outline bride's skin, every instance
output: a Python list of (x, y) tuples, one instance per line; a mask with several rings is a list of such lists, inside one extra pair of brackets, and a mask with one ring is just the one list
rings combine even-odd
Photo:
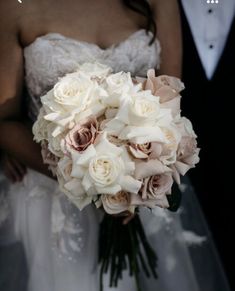
[[(39, 145), (34, 142), (30, 126), (25, 123), (21, 111), (21, 102), (24, 74), (24, 68), (23, 49), (38, 37), (49, 32), (56, 32), (75, 39), (98, 44), (101, 48), (106, 48), (113, 44), (119, 43), (137, 30), (145, 27), (145, 18), (124, 6), (120, 0), (24, 0), (21, 4), (16, 0), (0, 1), (0, 149), (5, 157), (4, 169), (9, 178), (16, 181), (20, 180), (25, 172), (24, 165), (42, 173), (50, 176), (50, 173), (42, 162)], [(151, 5), (155, 14), (157, 26), (157, 36), (160, 41), (162, 49), (161, 58), (161, 69), (157, 74), (167, 74), (181, 77), (181, 37), (180, 24), (177, 0), (151, 0)]]

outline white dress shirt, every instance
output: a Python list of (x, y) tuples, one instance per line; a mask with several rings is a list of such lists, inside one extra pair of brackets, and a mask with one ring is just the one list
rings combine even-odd
[(221, 0), (217, 1), (197, 0), (181, 0), (194, 40), (199, 56), (208, 79), (211, 79), (214, 73), (222, 53), (224, 49), (233, 19), (235, 12), (235, 0)]

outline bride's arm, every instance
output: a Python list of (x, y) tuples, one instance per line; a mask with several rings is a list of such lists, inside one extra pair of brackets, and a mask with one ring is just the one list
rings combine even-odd
[(161, 47), (161, 64), (160, 69), (157, 73), (158, 75), (165, 74), (181, 78), (182, 54), (182, 43), (181, 30), (180, 15), (177, 0), (151, 0), (151, 4), (155, 15), (155, 19), (157, 26), (157, 38), (159, 39)]
[(19, 37), (19, 30), (17, 25), (18, 21), (18, 15), (14, 15), (14, 11), (10, 10), (12, 7), (6, 7), (9, 5), (1, 3), (0, 6), (0, 82), (0, 150), (5, 151), (19, 160), (29, 167), (47, 175), (51, 176), (50, 172), (48, 171), (47, 166), (43, 164), (40, 151), (40, 146), (34, 142), (30, 126), (25, 125), (22, 121), (21, 110), (21, 101), (23, 82), (23, 50), (20, 44)]
[(42, 163), (41, 151), (40, 146), (33, 141), (33, 137), (30, 128), (29, 128), (21, 122), (17, 121), (0, 121), (0, 147), (1, 149), (17, 159), (18, 161), (35, 170), (48, 176), (52, 177), (52, 173), (48, 170), (46, 165)]

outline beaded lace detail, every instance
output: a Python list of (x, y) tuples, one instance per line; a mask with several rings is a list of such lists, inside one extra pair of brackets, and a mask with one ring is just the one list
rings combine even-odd
[(100, 48), (98, 45), (70, 38), (57, 33), (50, 33), (39, 37), (32, 43), (24, 49), (26, 80), (26, 85), (30, 95), (30, 115), (34, 121), (40, 108), (40, 97), (48, 91), (57, 82), (58, 78), (68, 73), (72, 72), (82, 63), (96, 61), (103, 63), (112, 67), (114, 72), (123, 71), (127, 71), (131, 72), (133, 76), (145, 76), (148, 69), (160, 67), (160, 45), (158, 39), (151, 45), (148, 44), (153, 34), (146, 34), (146, 30), (142, 29), (132, 34), (126, 39), (118, 44), (109, 47), (105, 49)]

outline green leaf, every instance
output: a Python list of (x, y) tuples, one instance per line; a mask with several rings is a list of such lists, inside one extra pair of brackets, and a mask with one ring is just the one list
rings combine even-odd
[(172, 192), (169, 196), (168, 194), (167, 197), (170, 207), (169, 205), (168, 211), (169, 210), (173, 212), (176, 212), (180, 206), (182, 197), (182, 194), (177, 183), (174, 183), (172, 187)]

